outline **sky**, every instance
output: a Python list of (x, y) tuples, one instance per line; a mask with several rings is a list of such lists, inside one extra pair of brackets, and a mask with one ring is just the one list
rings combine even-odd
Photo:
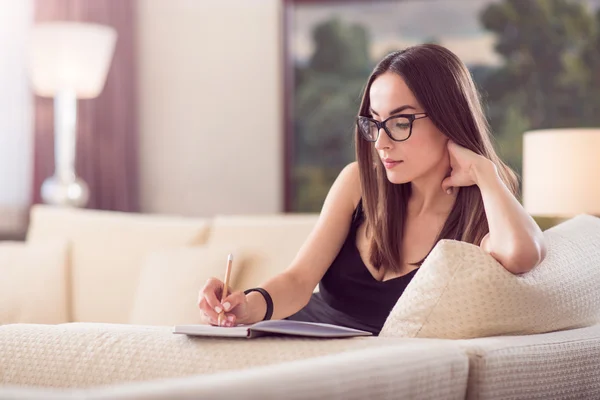
[[(494, 51), (495, 36), (479, 27), (478, 15), (490, 4), (501, 0), (403, 0), (395, 1), (315, 5), (301, 5), (294, 8), (292, 51), (298, 63), (304, 63), (313, 51), (311, 32), (314, 26), (338, 15), (346, 22), (359, 23), (367, 27), (372, 36), (373, 44), (371, 55), (373, 61), (377, 61), (390, 49), (400, 49), (433, 37), (454, 52), (468, 65), (498, 65), (501, 61)], [(600, 0), (580, 0), (595, 8), (600, 7)]]

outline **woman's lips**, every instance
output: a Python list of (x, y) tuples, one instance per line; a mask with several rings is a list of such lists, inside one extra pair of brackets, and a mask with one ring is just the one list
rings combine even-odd
[(384, 160), (382, 161), (386, 169), (391, 169), (397, 166), (403, 162), (402, 160), (398, 161), (390, 160)]

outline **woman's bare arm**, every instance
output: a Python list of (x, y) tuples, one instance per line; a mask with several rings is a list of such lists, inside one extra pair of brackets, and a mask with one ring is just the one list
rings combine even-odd
[[(350, 226), (352, 214), (361, 196), (360, 183), (358, 165), (354, 162), (345, 167), (341, 172), (332, 186), (325, 200), (317, 223), (291, 264), (286, 270), (266, 281), (261, 287), (268, 291), (272, 298), (274, 306), (272, 319), (281, 319), (293, 314), (298, 311), (308, 303), (314, 289), (336, 257), (344, 242)], [(266, 311), (266, 304), (261, 294), (256, 292), (251, 292), (246, 296), (248, 311), (248, 321), (239, 321), (239, 323), (252, 323), (262, 320)]]

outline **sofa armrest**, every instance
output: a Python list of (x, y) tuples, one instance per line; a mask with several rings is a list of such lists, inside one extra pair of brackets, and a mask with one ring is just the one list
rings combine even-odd
[[(49, 391), (48, 395), (64, 393), (66, 398), (78, 394), (77, 398), (120, 399), (214, 398), (229, 394), (231, 398), (263, 398), (267, 395), (282, 399), (294, 395), (304, 398), (361, 398), (368, 397), (395, 398), (399, 393), (411, 398), (465, 398), (468, 361), (466, 354), (451, 342), (422, 339), (402, 340), (371, 337), (344, 339), (322, 339), (271, 337), (252, 339), (193, 338), (171, 334), (171, 327), (148, 327), (108, 324), (71, 323), (59, 325), (37, 325), (17, 324), (0, 326), (0, 384), (8, 386), (28, 386), (31, 393), (36, 393), (35, 388), (75, 389), (70, 391)], [(103, 388), (96, 386), (113, 385)]]
[(560, 398), (595, 399), (600, 398), (600, 369), (597, 364), (600, 357), (600, 324), (591, 327), (533, 335), (492, 337), (457, 341), (457, 344), (464, 348), (470, 359), (468, 399), (496, 399), (500, 398), (523, 399), (537, 398), (541, 399)]
[[(171, 334), (170, 328), (96, 324), (66, 324), (53, 326), (33, 325), (0, 326), (0, 375), (3, 385), (13, 385), (0, 390), (0, 399), (52, 398), (117, 399), (197, 399), (204, 398), (257, 399), (272, 398), (335, 399), (361, 399), (365, 398), (394, 399), (400, 396), (413, 399), (463, 399), (466, 393), (468, 360), (464, 352), (450, 342), (423, 339), (393, 340), (380, 338), (314, 339), (267, 337), (249, 340), (194, 338)], [(18, 389), (15, 385), (55, 387)]]

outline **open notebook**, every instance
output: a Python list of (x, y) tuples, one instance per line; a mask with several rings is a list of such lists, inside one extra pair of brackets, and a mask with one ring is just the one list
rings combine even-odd
[(337, 338), (361, 336), (372, 336), (371, 332), (329, 324), (284, 320), (269, 320), (260, 322), (250, 325), (245, 325), (233, 327), (222, 327), (207, 325), (179, 325), (174, 327), (173, 333), (178, 334), (183, 334), (191, 336), (227, 337), (246, 338), (251, 338), (268, 335), (286, 335), (307, 337), (328, 338)]

